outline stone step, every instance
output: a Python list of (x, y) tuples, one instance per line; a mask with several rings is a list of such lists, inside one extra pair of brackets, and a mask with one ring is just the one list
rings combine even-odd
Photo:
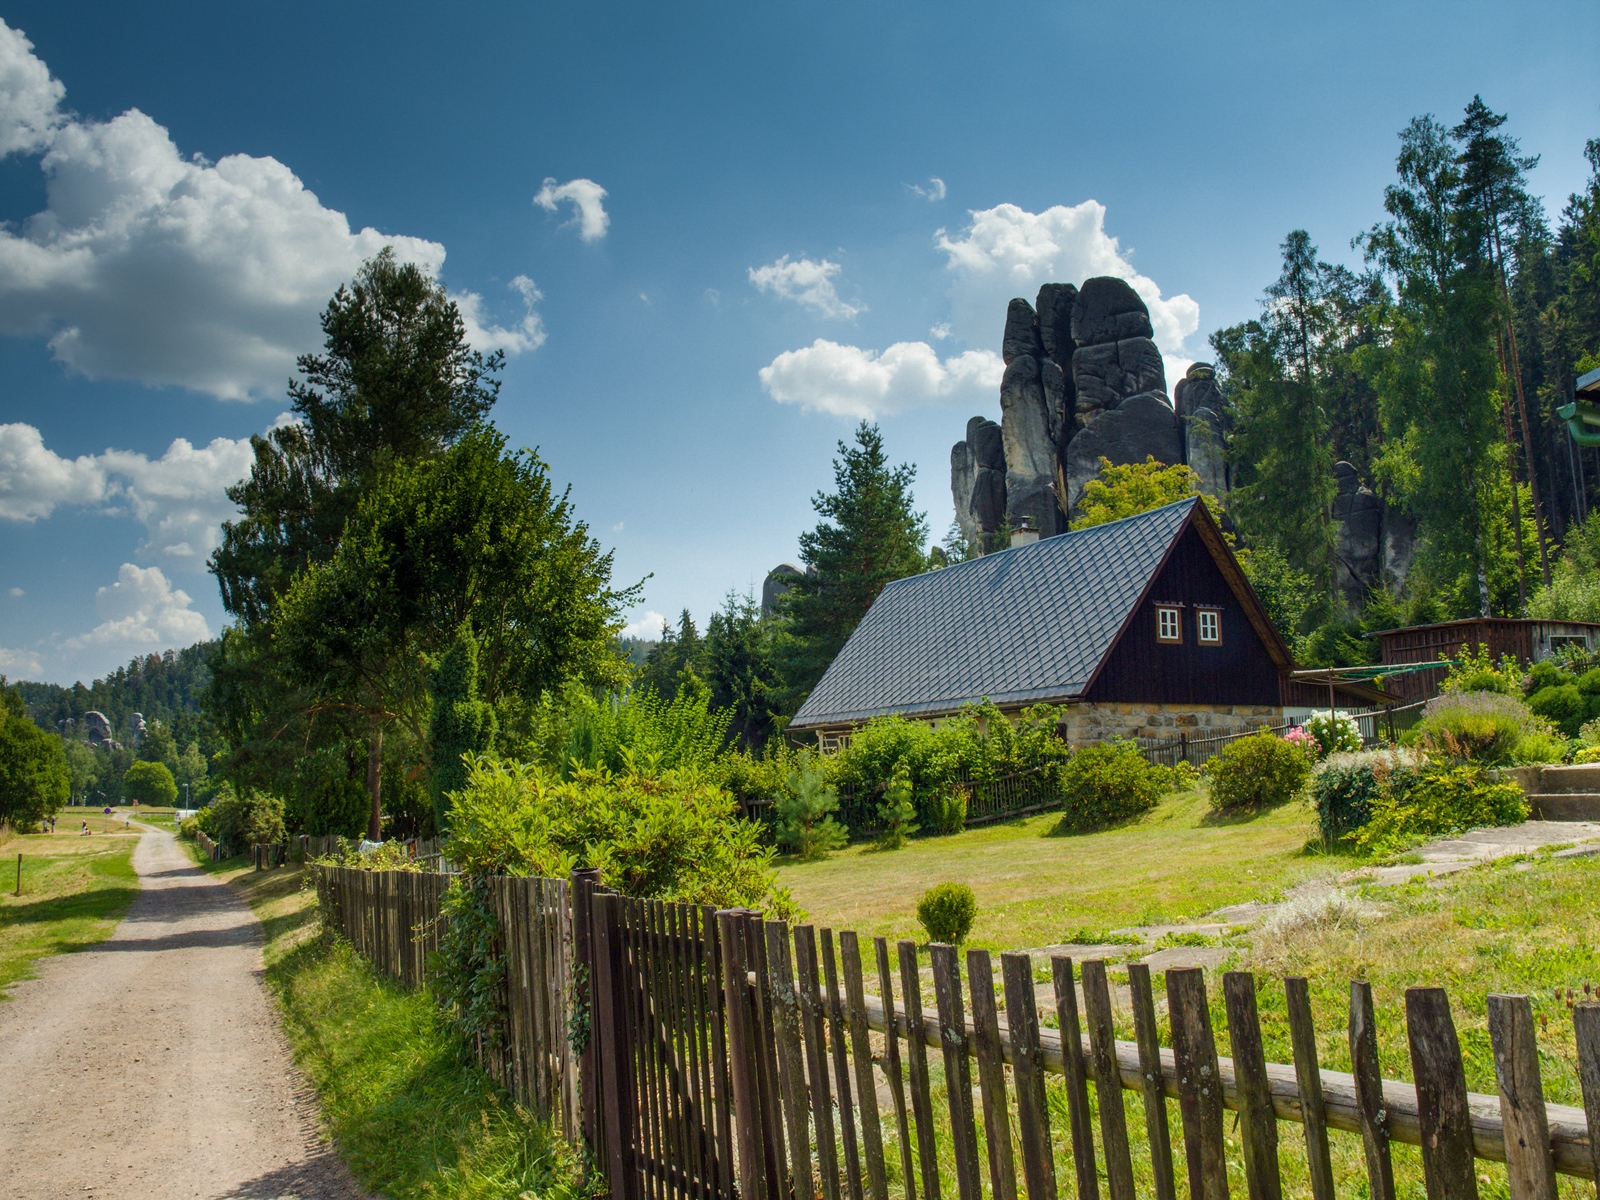
[(1600, 764), (1579, 764), (1574, 765), (1526, 766), (1500, 769), (1499, 776), (1509, 782), (1515, 782), (1530, 796), (1537, 794), (1579, 794), (1600, 793)]
[(1600, 792), (1562, 792), (1558, 793), (1537, 793), (1526, 796), (1530, 806), (1530, 817), (1535, 820), (1556, 821), (1600, 821)]

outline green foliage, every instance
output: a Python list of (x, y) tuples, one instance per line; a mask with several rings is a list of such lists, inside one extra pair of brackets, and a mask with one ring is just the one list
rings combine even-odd
[(1441, 685), (1441, 693), (1490, 692), (1513, 696), (1522, 694), (1524, 674), (1518, 661), (1513, 655), (1505, 654), (1497, 663), (1492, 661), (1487, 645), (1480, 644), (1476, 650), (1464, 646)]
[(499, 950), (500, 925), (491, 894), (488, 877), (465, 872), (452, 878), (441, 904), (441, 927), (432, 983), (434, 993), (464, 1039), (482, 1047), (482, 1051), (491, 1054), (504, 1046), (509, 1018), (502, 993), (506, 958)]
[(1454, 762), (1490, 766), (1505, 765), (1513, 761), (1524, 738), (1549, 731), (1551, 726), (1537, 718), (1520, 697), (1485, 691), (1445, 694), (1428, 701), (1415, 732), (1415, 743), (1430, 756)]
[(128, 799), (143, 804), (161, 806), (172, 805), (177, 798), (178, 788), (171, 772), (163, 762), (137, 761), (126, 770), (123, 781), (123, 794)]
[(927, 795), (924, 806), (925, 820), (934, 834), (945, 836), (962, 832), (965, 827), (968, 808), (968, 795), (965, 789), (952, 785), (947, 785)]
[(1303, 751), (1266, 729), (1255, 734), (1232, 741), (1205, 766), (1210, 782), (1210, 803), (1213, 811), (1221, 813), (1263, 809), (1287, 803), (1299, 793), (1309, 779), (1312, 765)]
[(783, 786), (772, 798), (776, 839), (781, 848), (803, 860), (818, 860), (847, 844), (848, 831), (833, 819), (839, 805), (837, 790), (827, 783), (823, 764), (809, 754), (802, 754), (785, 778)]
[(691, 673), (669, 701), (650, 689), (600, 696), (575, 684), (545, 706), (540, 715), (543, 756), (565, 775), (579, 768), (616, 772), (673, 770), (712, 773), (726, 745), (729, 713), (712, 709), (708, 689)]
[[(1166, 465), (1157, 462), (1153, 456), (1147, 456), (1145, 463), (1117, 465), (1101, 456), (1098, 474), (1086, 483), (1079, 504), (1080, 516), (1071, 523), (1072, 530), (1084, 529), (1136, 515), (1201, 493), (1201, 482), (1197, 473), (1185, 464)], [(1221, 520), (1221, 505), (1215, 497), (1204, 496), (1203, 501), (1216, 519)]]
[(1063, 806), (1059, 829), (1078, 831), (1101, 827), (1139, 816), (1155, 807), (1164, 779), (1131, 742), (1100, 742), (1083, 747), (1056, 770)]
[(727, 792), (693, 775), (667, 771), (656, 777), (577, 768), (566, 780), (545, 767), (478, 756), (470, 760), (467, 787), (451, 796), (449, 856), (470, 874), (565, 876), (575, 865), (599, 868), (602, 884), (626, 895), (732, 907), (757, 907), (780, 919), (796, 912), (787, 892), (775, 883), (771, 867), (772, 849), (760, 846), (758, 825), (738, 819), (736, 806)]
[(785, 711), (793, 713), (811, 690), (887, 583), (928, 569), (924, 547), (929, 535), (924, 515), (914, 510), (912, 488), (916, 470), (908, 465), (890, 467), (878, 427), (861, 422), (853, 446), (840, 442), (834, 463), (835, 491), (815, 494), (812, 505), (821, 519), (815, 528), (800, 536), (800, 559), (811, 570), (795, 579), (783, 605), (789, 624), (779, 652), (786, 691)]
[(875, 840), (875, 844), (879, 849), (890, 850), (901, 848), (909, 836), (917, 832), (919, 827), (915, 822), (916, 813), (909, 770), (903, 765), (897, 768), (884, 793), (884, 798), (879, 807), (879, 817), (883, 825)]
[(931, 942), (959, 945), (966, 939), (977, 916), (978, 906), (973, 890), (963, 883), (945, 882), (928, 889), (917, 902), (917, 917)]
[(226, 854), (240, 854), (254, 844), (283, 842), (288, 837), (283, 817), (284, 807), (281, 798), (249, 790), (241, 792), (224, 783), (219, 789), (209, 809), (207, 833), (222, 845)]
[(1510, 783), (1489, 783), (1481, 767), (1430, 765), (1423, 770), (1420, 780), (1403, 794), (1380, 794), (1371, 804), (1371, 820), (1354, 835), (1357, 848), (1367, 854), (1391, 853), (1421, 840), (1463, 832), (1476, 827), (1515, 824), (1527, 819), (1529, 808), (1520, 788)]
[(1379, 750), (1349, 754), (1337, 754), (1319, 763), (1313, 774), (1310, 793), (1324, 843), (1331, 846), (1353, 834), (1371, 819), (1374, 804), (1381, 796), (1402, 797), (1419, 778), (1419, 762), (1415, 755), (1402, 751)]
[(461, 789), (466, 783), (465, 756), (492, 752), (498, 724), (492, 706), (479, 698), (478, 647), (469, 623), (464, 623), (457, 629), (456, 638), (434, 672), (432, 683), (432, 713), (430, 727), (430, 758), (436, 829), (447, 831), (447, 795)]
[(21, 829), (29, 829), (68, 801), (71, 791), (72, 778), (60, 738), (40, 729), (26, 717), (22, 698), (15, 690), (6, 687), (4, 677), (0, 675), (0, 821)]
[(1264, 541), (1239, 552), (1240, 564), (1255, 593), (1262, 602), (1280, 635), (1292, 650), (1296, 647), (1311, 617), (1321, 602), (1319, 590), (1309, 574), (1293, 565), (1273, 541)]
[(1593, 511), (1581, 525), (1575, 522), (1569, 530), (1560, 556), (1552, 565), (1550, 587), (1540, 587), (1529, 600), (1527, 615), (1547, 620), (1600, 621), (1600, 511)]
[(1558, 663), (1547, 659), (1532, 665), (1528, 670), (1526, 680), (1520, 690), (1529, 696), (1544, 689), (1556, 688), (1575, 683), (1575, 677)]
[(1568, 683), (1557, 686), (1545, 686), (1528, 697), (1527, 704), (1533, 713), (1550, 721), (1567, 737), (1577, 737), (1580, 729), (1591, 714), (1589, 698), (1583, 695), (1575, 684)]
[(1358, 726), (1352, 717), (1336, 712), (1314, 714), (1304, 724), (1304, 728), (1317, 744), (1320, 758), (1335, 753), (1357, 753), (1362, 747)]

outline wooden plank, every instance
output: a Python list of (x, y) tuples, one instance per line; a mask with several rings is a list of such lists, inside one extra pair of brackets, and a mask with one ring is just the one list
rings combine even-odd
[(790, 953), (788, 925), (781, 921), (770, 921), (765, 924), (767, 963), (775, 1026), (777, 1030), (779, 1072), (790, 1151), (790, 1162), (795, 1194), (805, 1197), (816, 1196), (817, 1190), (810, 1151), (809, 1110), (804, 1074), (805, 1070), (801, 1033), (801, 1019)]
[(842, 931), (839, 936), (840, 957), (844, 980), (851, 1054), (853, 1063), (868, 1191), (873, 1200), (888, 1200), (887, 1182), (881, 1125), (871, 1047), (871, 1034), (867, 1022), (859, 941), (854, 931)]
[(754, 976), (753, 996), (757, 1023), (758, 1074), (769, 1198), (784, 1192), (787, 1168), (776, 1055), (776, 1035), (772, 1020), (769, 982), (766, 966), (766, 953), (760, 913), (747, 908), (744, 923), (744, 933)]
[(897, 946), (908, 1033), (907, 1052), (912, 1112), (915, 1120), (919, 1162), (924, 1200), (939, 1200), (941, 1192), (938, 1162), (934, 1107), (932, 1102), (921, 996), (921, 983), (916, 943), (902, 939)]
[(916, 1200), (915, 1170), (904, 1078), (899, 1048), (902, 1033), (896, 1013), (893, 982), (885, 937), (874, 938), (876, 964), (878, 969), (879, 997), (884, 1012), (885, 1044), (883, 1066), (890, 1089), (895, 1112), (897, 1140), (900, 1152), (901, 1170), (905, 1200)]
[(1031, 956), (1020, 951), (1002, 954), (1002, 972), (1013, 1066), (1024, 1177), (1029, 1200), (1057, 1200), (1052, 1146), (1045, 1083), (1045, 1066), (1039, 1038), (1040, 1031), (1032, 975)]
[(740, 1195), (748, 1200), (778, 1200), (766, 1196), (761, 1123), (757, 1093), (754, 1016), (748, 981), (746, 951), (741, 926), (745, 912), (736, 909), (719, 911), (717, 915), (722, 953), (723, 980), (738, 1164), (737, 1178)]
[(684, 1196), (689, 1195), (686, 1185), (693, 1160), (688, 1135), (688, 1121), (684, 1106), (683, 1072), (679, 1054), (679, 1030), (682, 1026), (677, 947), (670, 925), (674, 904), (657, 902), (653, 904), (653, 929), (659, 974), (654, 982), (665, 1095), (664, 1115), (668, 1129), (668, 1144), (671, 1165), (676, 1168), (676, 1186), (669, 1186), (669, 1191)]
[(1406, 992), (1407, 1031), (1422, 1131), (1422, 1157), (1429, 1200), (1477, 1200), (1477, 1189), (1471, 1121), (1460, 1049), (1444, 989), (1435, 987), (1411, 987)]
[(640, 1200), (639, 1175), (634, 1160), (632, 1056), (624, 1049), (630, 1045), (628, 1010), (624, 998), (623, 948), (620, 927), (622, 898), (599, 894), (594, 898), (595, 992), (595, 1039), (604, 1049), (597, 1088), (604, 1113), (607, 1153), (605, 1167), (611, 1200)]
[(1166, 1102), (1166, 1082), (1162, 1065), (1158, 1026), (1149, 969), (1144, 963), (1132, 963), (1128, 968), (1130, 996), (1139, 1058), (1140, 1090), (1145, 1112), (1146, 1128), (1156, 1200), (1177, 1200), (1171, 1152), (1170, 1132)]
[(686, 1069), (691, 1121), (692, 1158), (695, 1183), (693, 1194), (703, 1200), (709, 1200), (715, 1188), (715, 1164), (714, 1141), (711, 1135), (712, 1110), (708, 1101), (704, 1056), (706, 1023), (699, 966), (698, 907), (685, 904), (675, 906), (675, 930), (682, 948), (686, 1037)]
[(1114, 1038), (1114, 1020), (1107, 972), (1103, 960), (1087, 960), (1080, 965), (1086, 1025), (1090, 1044), (1090, 1065), (1094, 1080), (1108, 1190), (1111, 1200), (1134, 1200), (1134, 1184), (1129, 1140)]
[(832, 931), (824, 927), (821, 931), (822, 958), (827, 1001), (828, 1033), (833, 1058), (835, 1099), (839, 1116), (839, 1125), (844, 1155), (847, 1193), (851, 1200), (863, 1200), (863, 1194), (858, 1145), (855, 1126), (843, 1014)]
[(955, 946), (934, 942), (929, 948), (933, 971), (949, 1113), (960, 1200), (981, 1200), (982, 1189), (973, 1110), (968, 1038)]
[(1486, 1001), (1507, 1157), (1507, 1176), (1511, 1200), (1555, 1200), (1557, 1188), (1538, 1059), (1538, 1045), (1530, 1001), (1526, 995), (1489, 994)]
[(1600, 1002), (1586, 1001), (1576, 1004), (1574, 1011), (1574, 1027), (1588, 1139), (1590, 1176), (1597, 1181), (1597, 1191), (1600, 1191)]
[(652, 905), (648, 900), (630, 899), (625, 902), (632, 953), (633, 969), (629, 982), (635, 1001), (635, 1022), (632, 1048), (638, 1057), (641, 1086), (641, 1142), (645, 1150), (644, 1189), (654, 1200), (666, 1200), (661, 1169), (668, 1159), (664, 1138), (660, 1059), (655, 1050), (658, 1040), (658, 1030), (654, 1007), (653, 986), (658, 977), (649, 925)]
[(720, 1196), (733, 1197), (736, 1187), (734, 1176), (735, 1153), (732, 1130), (732, 1088), (726, 1036), (725, 965), (722, 955), (720, 929), (714, 908), (701, 905), (700, 911), (705, 949), (705, 993), (710, 1019), (710, 1068), (715, 1097), (713, 1108), (718, 1167), (717, 1184)]
[(1066, 1086), (1074, 1167), (1079, 1200), (1098, 1200), (1099, 1186), (1087, 1089), (1087, 1065), (1085, 1061), (1072, 959), (1062, 956), (1052, 958), (1053, 983), (1056, 1001), (1063, 1074)]
[(972, 950), (967, 952), (967, 979), (973, 1014), (973, 1042), (979, 1069), (979, 1081), (992, 1197), (996, 1200), (1016, 1200), (1016, 1177), (1004, 1067), (1005, 1051), (1000, 1039), (992, 964), (987, 950)]
[(1306, 1142), (1307, 1164), (1313, 1200), (1335, 1200), (1334, 1185), (1327, 1131), (1326, 1113), (1314, 1022), (1310, 1001), (1308, 980), (1304, 977), (1289, 977), (1284, 980), (1294, 1062), (1302, 1112), (1302, 1123)]
[(1224, 974), (1224, 996), (1236, 1084), (1238, 1122), (1249, 1200), (1282, 1200), (1283, 1191), (1278, 1161), (1277, 1119), (1273, 1107), (1260, 1028), (1254, 975), (1237, 971)]
[(1349, 1036), (1355, 1095), (1368, 1170), (1369, 1194), (1372, 1200), (1395, 1200), (1395, 1188), (1389, 1143), (1391, 1114), (1385, 1102), (1379, 1058), (1375, 1017), (1370, 982), (1352, 980), (1349, 1019)]
[(829, 1064), (825, 1033), (825, 1008), (819, 988), (815, 931), (810, 925), (799, 925), (794, 931), (796, 961), (799, 974), (799, 997), (805, 1036), (812, 1111), (815, 1129), (818, 1165), (824, 1200), (840, 1200), (839, 1164), (829, 1077)]
[(1165, 972), (1180, 1107), (1192, 1200), (1225, 1200), (1228, 1194), (1226, 1152), (1223, 1129), (1223, 1096), (1202, 968), (1181, 968)]

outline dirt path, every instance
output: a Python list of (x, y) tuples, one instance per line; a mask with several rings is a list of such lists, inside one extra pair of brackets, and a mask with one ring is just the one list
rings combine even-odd
[(224, 884), (196, 869), (168, 831), (150, 831), (142, 838), (132, 858), (143, 888), (112, 937), (94, 949), (42, 961), (38, 979), (16, 984), (10, 1002), (0, 1003), (0, 1195), (11, 1200), (53, 1200), (69, 1196), (154, 1200), (237, 1197), (255, 1200), (335, 1200), (362, 1197), (339, 1158), (318, 1136), (314, 1101), (294, 1067), (263, 983), (260, 927), (246, 905)]

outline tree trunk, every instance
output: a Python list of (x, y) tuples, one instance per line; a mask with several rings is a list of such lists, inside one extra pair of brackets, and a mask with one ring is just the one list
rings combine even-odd
[(382, 841), (381, 818), (381, 759), (383, 736), (381, 726), (375, 726), (369, 741), (367, 776), (367, 784), (370, 800), (370, 805), (367, 834), (367, 840), (374, 842)]
[[(1508, 458), (1507, 467), (1511, 485), (1512, 519), (1516, 551), (1518, 592), (1518, 616), (1526, 617), (1527, 603), (1525, 578), (1526, 565), (1521, 522), (1519, 489), (1515, 462), (1516, 452), (1510, 408), (1510, 397), (1508, 392), (1503, 398), (1502, 411)], [(1503, 373), (1507, 373), (1505, 363), (1504, 340), (1497, 337), (1497, 345)]]

